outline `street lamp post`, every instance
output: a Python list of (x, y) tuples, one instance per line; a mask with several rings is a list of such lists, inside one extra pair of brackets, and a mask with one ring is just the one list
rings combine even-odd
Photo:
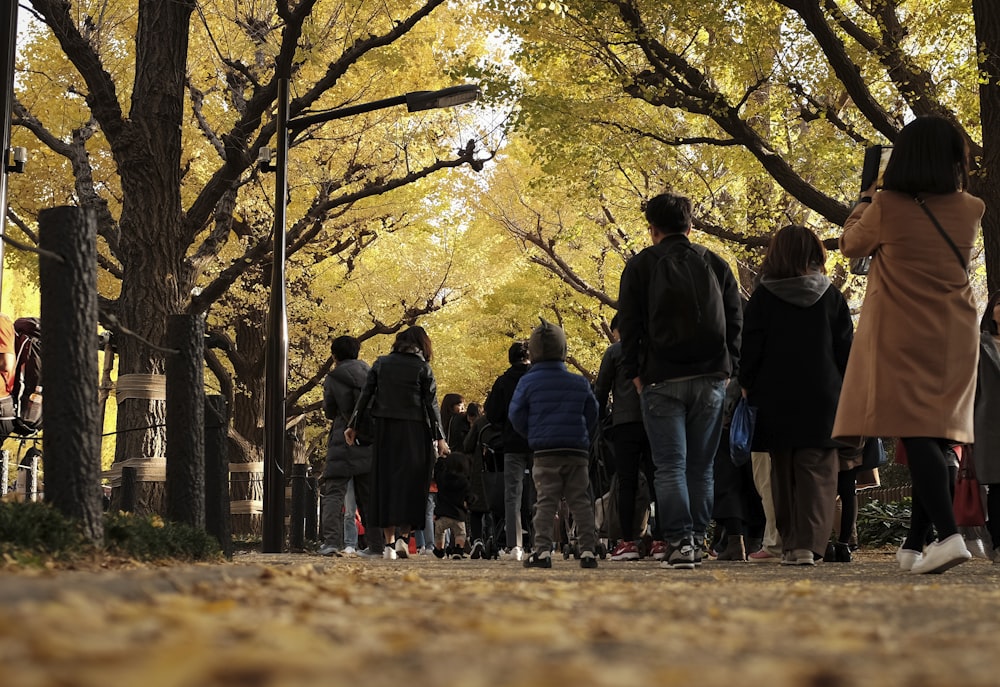
[[(282, 552), (284, 547), (284, 510), (285, 488), (284, 482), (285, 400), (287, 388), (287, 365), (288, 343), (285, 264), (286, 252), (286, 220), (289, 135), (312, 125), (399, 105), (406, 105), (409, 112), (451, 107), (471, 102), (478, 98), (479, 88), (475, 85), (460, 85), (436, 91), (420, 91), (362, 104), (318, 112), (289, 119), (289, 79), (279, 77), (277, 95), (277, 148), (275, 164), (275, 199), (272, 274), (270, 292), (265, 359), (264, 459), (264, 492), (262, 521), (262, 550), (265, 554)], [(260, 159), (265, 162), (270, 156), (262, 155)]]

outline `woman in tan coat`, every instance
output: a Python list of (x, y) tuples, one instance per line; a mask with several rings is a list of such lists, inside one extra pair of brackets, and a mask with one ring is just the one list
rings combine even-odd
[[(935, 117), (919, 117), (899, 133), (885, 173), (882, 191), (868, 190), (847, 220), (839, 248), (848, 257), (872, 256), (867, 289), (844, 381), (833, 432), (834, 437), (846, 439), (875, 436), (900, 436), (906, 449), (913, 487), (913, 517), (908, 537), (897, 554), (901, 568), (923, 573), (940, 573), (970, 558), (954, 520), (945, 452), (948, 442), (969, 443), (973, 442), (973, 410), (978, 356), (977, 311), (966, 270), (985, 208), (983, 201), (964, 192), (968, 184), (968, 152), (963, 137), (949, 121)], [(931, 523), (937, 531), (938, 541), (923, 547)]]

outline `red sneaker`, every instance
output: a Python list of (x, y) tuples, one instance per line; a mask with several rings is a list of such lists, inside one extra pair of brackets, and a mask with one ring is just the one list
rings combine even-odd
[(612, 561), (637, 560), (641, 557), (635, 543), (630, 541), (629, 542), (619, 541), (619, 543), (611, 553), (610, 557)]
[(654, 540), (650, 548), (650, 555), (654, 560), (662, 561), (665, 557), (667, 550), (666, 542), (659, 540)]

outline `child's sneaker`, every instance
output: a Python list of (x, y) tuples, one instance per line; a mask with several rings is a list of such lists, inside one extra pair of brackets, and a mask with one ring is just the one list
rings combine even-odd
[(525, 568), (552, 568), (552, 557), (550, 553), (546, 552), (541, 554), (537, 552), (533, 552), (523, 562)]
[(470, 554), (470, 558), (475, 559), (485, 558), (485, 547), (482, 540), (476, 539), (472, 546)]
[(638, 548), (634, 542), (619, 541), (609, 558), (613, 561), (639, 560), (640, 556)]
[(649, 554), (654, 560), (663, 561), (667, 552), (667, 545), (665, 541), (659, 540), (654, 540), (651, 545)]
[(686, 538), (676, 542), (668, 542), (666, 555), (660, 567), (675, 569), (694, 569), (695, 565), (695, 555), (694, 544), (690, 538)]
[(598, 564), (597, 559), (592, 551), (583, 551), (580, 557), (580, 567), (587, 569), (597, 568)]

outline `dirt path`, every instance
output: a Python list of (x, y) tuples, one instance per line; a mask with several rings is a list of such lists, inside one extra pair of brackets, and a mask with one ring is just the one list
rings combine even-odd
[(911, 576), (897, 571), (890, 552), (862, 554), (854, 564), (827, 564), (808, 569), (765, 564), (706, 563), (699, 571), (665, 571), (652, 562), (618, 563), (603, 561), (599, 570), (581, 570), (574, 561), (557, 558), (553, 570), (526, 570), (516, 562), (476, 561), (328, 559), (305, 555), (244, 555), (231, 564), (172, 567), (118, 572), (49, 572), (36, 576), (0, 574), (0, 685), (15, 687), (98, 687), (137, 685), (141, 687), (350, 685), (424, 687), (640, 685), (749, 685), (827, 687), (862, 686), (972, 687), (1000, 684), (1000, 568), (979, 559), (939, 576)]

